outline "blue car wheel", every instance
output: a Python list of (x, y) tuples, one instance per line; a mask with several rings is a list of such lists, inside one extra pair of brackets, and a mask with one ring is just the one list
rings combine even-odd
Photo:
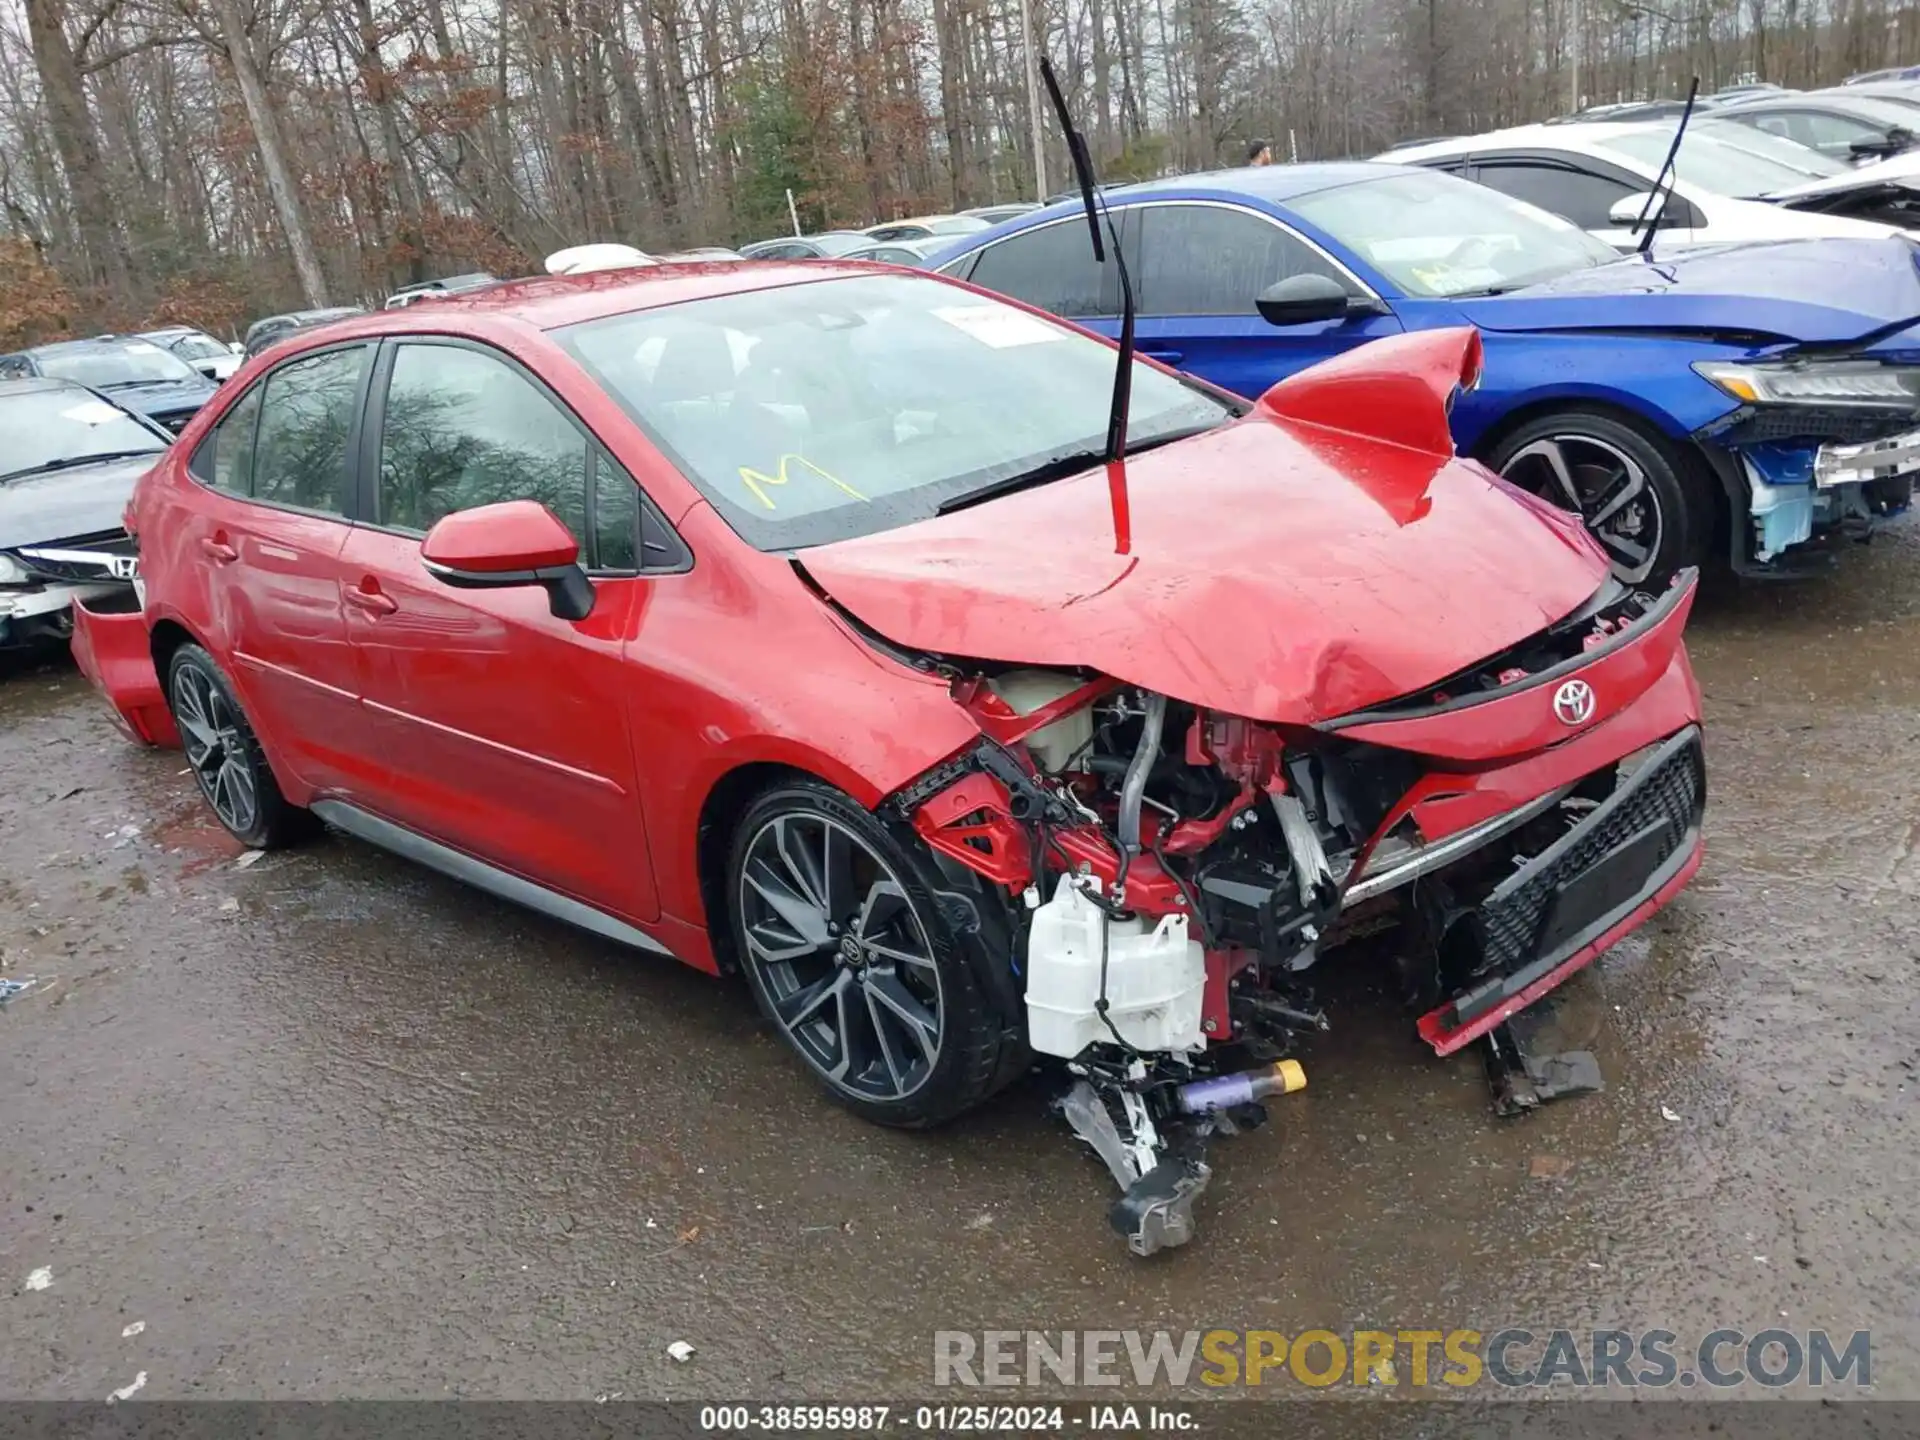
[(1581, 515), (1587, 529), (1611, 559), (1616, 577), (1624, 584), (1660, 587), (1678, 568), (1697, 563), (1712, 528), (1711, 493), (1694, 468), (1669, 443), (1609, 415), (1583, 410), (1570, 410), (1535, 418), (1502, 440), (1491, 457), (1492, 468), (1517, 486)]

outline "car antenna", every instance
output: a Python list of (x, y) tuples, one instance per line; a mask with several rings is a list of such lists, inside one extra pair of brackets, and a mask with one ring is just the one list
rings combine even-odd
[(1135, 297), (1115, 226), (1099, 190), (1085, 139), (1073, 123), (1051, 62), (1043, 55), (1038, 63), (1052, 106), (1064, 134), (1085, 207), (1096, 264), (1105, 264), (1107, 249), (1102, 237), (1103, 220), (1117, 272), (1122, 296), (1122, 317), (1104, 460), (1107, 469), (1116, 540), (1116, 553), (1125, 554), (1130, 552), (1130, 509), (1124, 464), (1135, 345)]
[[(1656, 201), (1660, 199), (1662, 183), (1669, 183), (1669, 173), (1673, 168), (1697, 98), (1700, 82), (1698, 75), (1692, 77), (1686, 100), (1668, 153), (1634, 228), (1647, 225), (1637, 247), (1637, 253), (1644, 259), (1651, 247), (1657, 223), (1648, 224), (1648, 217)], [(1670, 187), (1667, 199), (1671, 199)]]

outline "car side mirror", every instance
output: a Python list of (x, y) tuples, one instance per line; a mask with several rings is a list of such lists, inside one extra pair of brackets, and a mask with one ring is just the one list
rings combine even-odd
[(1899, 153), (1911, 143), (1911, 137), (1898, 129), (1880, 137), (1855, 139), (1849, 146), (1850, 154), (1856, 162), (1860, 162), (1889, 157)]
[(230, 352), (236, 355), (245, 355), (245, 347), (243, 343), (238, 341), (229, 342), (228, 348)]
[(1609, 208), (1608, 219), (1612, 228), (1634, 229), (1642, 224), (1642, 211), (1646, 212), (1645, 224), (1657, 227), (1670, 223), (1666, 215), (1669, 197), (1664, 191), (1649, 208), (1650, 192), (1637, 192), (1617, 199)]
[(1370, 312), (1375, 308), (1363, 301), (1358, 305), (1350, 304), (1350, 297), (1342, 285), (1328, 276), (1310, 273), (1295, 275), (1270, 285), (1256, 299), (1256, 308), (1261, 317), (1270, 325), (1283, 326), (1344, 318), (1355, 310)]
[(484, 589), (541, 586), (548, 592), (550, 613), (559, 618), (574, 621), (587, 619), (595, 603), (595, 589), (578, 562), (579, 548), (576, 538), (546, 506), (530, 500), (515, 500), (477, 507), (446, 516), (429, 531), (421, 545), (424, 566), (436, 579), (453, 588)]

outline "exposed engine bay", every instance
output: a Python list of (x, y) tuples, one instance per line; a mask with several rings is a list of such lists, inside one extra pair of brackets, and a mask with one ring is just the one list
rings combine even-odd
[[(1109, 1217), (1137, 1255), (1184, 1243), (1193, 1233), (1192, 1206), (1211, 1173), (1203, 1157), (1206, 1140), (1261, 1122), (1264, 1098), (1301, 1089), (1306, 1077), (1292, 1051), (1329, 1024), (1311, 992), (1312, 971), (1353, 934), (1400, 925), (1399, 980), (1423, 1016), (1419, 1031), (1442, 1055), (1486, 1034), (1598, 948), (1596, 941), (1696, 858), (1705, 780), (1694, 726), (1481, 817), (1429, 836), (1421, 823), (1468, 787), (1468, 776), (1512, 763), (1512, 752), (1478, 765), (1357, 737), (1440, 719), (1455, 731), (1461, 711), (1504, 703), (1557, 708), (1556, 741), (1593, 719), (1595, 664), (1631, 656), (1684, 612), (1691, 575), (1662, 597), (1607, 584), (1586, 606), (1516, 647), (1419, 694), (1326, 726), (1291, 727), (1245, 720), (1101, 676), (926, 657), (981, 727), (981, 741), (891, 797), (890, 809), (941, 856), (986, 878), (1006, 898), (1030, 1050), (1065, 1061), (1074, 1081), (1061, 1107), (1072, 1128), (1104, 1161), (1122, 1192)], [(1543, 1074), (1534, 1102), (1555, 1092)]]

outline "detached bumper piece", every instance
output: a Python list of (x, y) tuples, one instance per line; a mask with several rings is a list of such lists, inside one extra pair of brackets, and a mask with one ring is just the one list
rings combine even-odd
[(1486, 1033), (1583, 966), (1676, 891), (1698, 865), (1706, 773), (1698, 728), (1691, 726), (1666, 740), (1584, 820), (1496, 887), (1482, 903), (1453, 922), (1466, 933), (1448, 941), (1477, 947), (1479, 960), (1472, 969), (1485, 978), (1419, 1020), (1419, 1033), (1443, 1056)]
[(152, 657), (148, 627), (131, 586), (116, 594), (74, 603), (72, 653), (81, 672), (107, 698), (122, 729), (140, 744), (168, 747), (178, 746), (180, 742)]
[(1285, 1059), (1249, 1071), (1184, 1081), (1148, 1074), (1106, 1072), (1075, 1066), (1082, 1073), (1058, 1105), (1074, 1132), (1096, 1152), (1123, 1193), (1109, 1209), (1109, 1222), (1136, 1257), (1187, 1244), (1196, 1232), (1192, 1208), (1213, 1174), (1201, 1155), (1208, 1138), (1258, 1127), (1266, 1118), (1264, 1099), (1305, 1089), (1307, 1076), (1295, 1060)]
[(1495, 1113), (1504, 1119), (1522, 1116), (1553, 1100), (1602, 1091), (1604, 1084), (1596, 1058), (1588, 1051), (1570, 1051), (1552, 1055), (1530, 1053), (1510, 1024), (1502, 1024), (1487, 1033), (1481, 1041)]

